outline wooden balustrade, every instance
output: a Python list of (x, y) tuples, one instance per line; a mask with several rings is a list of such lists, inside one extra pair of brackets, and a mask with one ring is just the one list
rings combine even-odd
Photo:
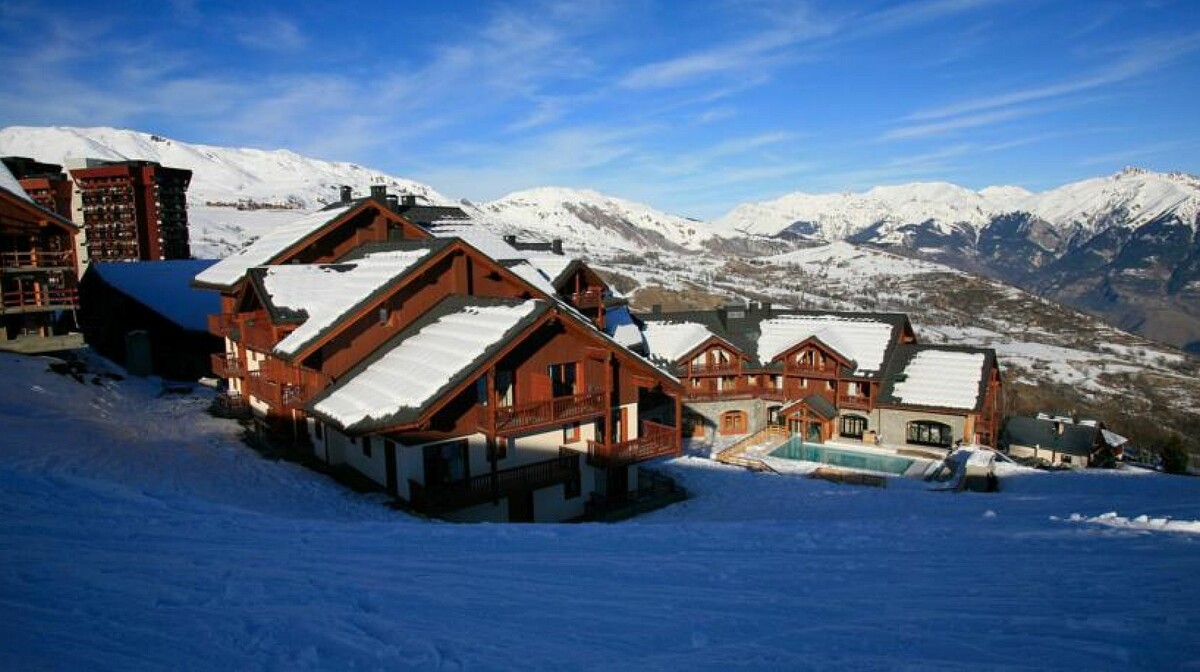
[(503, 406), (496, 409), (494, 419), (496, 431), (511, 431), (530, 428), (535, 426), (577, 420), (594, 415), (603, 414), (605, 410), (605, 394), (600, 391), (593, 391), (588, 393), (520, 403), (508, 406)]
[(0, 293), (0, 301), (5, 309), (29, 310), (35, 309), (71, 308), (77, 307), (79, 303), (78, 293), (77, 289), (57, 288), (44, 288), (16, 289)]
[(602, 303), (603, 299), (603, 294), (601, 290), (597, 289), (589, 289), (582, 292), (572, 293), (570, 300), (576, 308), (583, 309), (599, 308)]
[(559, 456), (546, 460), (483, 474), (454, 482), (432, 485), (423, 485), (413, 480), (409, 481), (412, 505), (418, 510), (428, 514), (437, 514), (498, 500), (502, 498), (580, 479), (580, 453), (568, 450), (561, 450)]
[(843, 394), (838, 396), (837, 403), (839, 407), (866, 410), (871, 410), (871, 400), (868, 396), (854, 395), (847, 395)]
[(601, 444), (594, 441), (588, 441), (588, 463), (594, 466), (606, 468), (626, 465), (668, 455), (677, 455), (680, 451), (679, 432), (677, 428), (647, 421), (643, 422), (642, 435), (634, 439), (608, 444)]
[(71, 267), (75, 266), (73, 255), (70, 251), (35, 250), (0, 252), (0, 266), (7, 268), (52, 268)]
[(223, 353), (215, 353), (211, 355), (211, 367), (213, 374), (221, 378), (231, 378), (240, 376), (243, 370), (237, 356)]
[(741, 374), (740, 362), (719, 362), (721, 363), (703, 364), (688, 364), (687, 371), (687, 375), (737, 375)]

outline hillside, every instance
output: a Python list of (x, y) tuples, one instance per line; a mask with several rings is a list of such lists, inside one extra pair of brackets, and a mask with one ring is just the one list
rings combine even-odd
[(44, 360), (0, 354), (0, 503), (8, 521), (0, 529), (0, 669), (165, 669), (562, 669), (905, 668), (1174, 669), (1200, 657), (1193, 626), (1200, 616), (1194, 544), (1200, 525), (1200, 480), (1135, 470), (1056, 474), (1015, 469), (1003, 471), (997, 495), (926, 492), (921, 481), (869, 489), (730, 469), (695, 456), (657, 464), (689, 487), (692, 499), (622, 525), (460, 525), (414, 519), (296, 465), (264, 459), (237, 440), (238, 423), (206, 416), (207, 393), (164, 395), (153, 381), (84, 377), (81, 382), (48, 371)]

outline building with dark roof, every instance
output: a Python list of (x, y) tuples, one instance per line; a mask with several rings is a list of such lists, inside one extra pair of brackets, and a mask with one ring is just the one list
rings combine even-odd
[(1008, 418), (1002, 430), (999, 447), (1014, 458), (1027, 458), (1047, 464), (1078, 467), (1112, 466), (1126, 442), (1124, 438), (1105, 430), (1103, 424), (1092, 420), (1075, 420), (1067, 416), (1040, 414), (1036, 417), (1016, 416)]
[(220, 309), (219, 295), (191, 287), (191, 278), (216, 262), (212, 260), (174, 260), (135, 263), (117, 262), (100, 262), (91, 264), (80, 282), (81, 305), (80, 322), (87, 343), (97, 352), (120, 364), (136, 375), (154, 375), (173, 380), (193, 380), (212, 375), (215, 361), (223, 355), (223, 342), (207, 330), (207, 317)]
[(134, 261), (190, 259), (186, 197), (192, 174), (190, 170), (165, 167), (155, 162), (145, 161), (102, 161), (89, 159), (69, 170), (75, 189), (75, 219), (84, 229), (88, 261)]

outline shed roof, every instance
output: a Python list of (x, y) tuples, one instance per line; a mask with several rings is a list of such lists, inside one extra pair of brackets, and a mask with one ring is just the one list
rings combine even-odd
[(214, 264), (215, 260), (169, 260), (164, 261), (114, 262), (92, 262), (87, 272), (96, 275), (107, 284), (185, 330), (201, 332), (207, 331), (207, 315), (221, 312), (220, 296), (213, 292), (198, 289), (191, 286), (191, 281), (196, 275)]

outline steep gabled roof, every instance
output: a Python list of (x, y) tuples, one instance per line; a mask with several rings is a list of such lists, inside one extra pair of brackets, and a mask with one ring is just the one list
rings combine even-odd
[(275, 322), (302, 321), (301, 325), (274, 346), (274, 353), (285, 358), (294, 357), (334, 329), (348, 317), (382, 297), (401, 283), (418, 267), (452, 245), (452, 240), (426, 240), (382, 244), (354, 259), (331, 264), (312, 264), (257, 267), (248, 272), (250, 280)]
[(35, 219), (46, 219), (66, 229), (72, 233), (78, 232), (79, 226), (55, 212), (43, 207), (31, 199), (5, 165), (0, 162), (0, 198), (28, 214)]
[(877, 403), (881, 405), (948, 409), (966, 411), (980, 411), (985, 400), (990, 374), (996, 363), (994, 350), (961, 346), (907, 344), (897, 346), (895, 354), (886, 374)]
[(315, 212), (276, 227), (240, 251), (223, 259), (196, 277), (195, 281), (198, 285), (224, 289), (232, 288), (243, 279), (250, 268), (275, 264), (302, 248), (303, 244), (325, 231), (371, 207), (398, 220), (400, 216), (374, 198), (362, 198), (351, 201), (335, 203)]
[(650, 356), (674, 364), (679, 363), (680, 359), (716, 335), (704, 325), (693, 322), (652, 322), (646, 324), (643, 333)]
[(316, 416), (350, 432), (368, 432), (419, 421), (430, 406), (475, 374), (479, 367), (550, 310), (551, 304), (543, 299), (515, 300), (452, 296), (440, 302), (361, 362), (334, 385), (313, 399), (307, 407)]
[[(668, 322), (687, 322), (699, 324), (731, 344), (750, 359), (752, 365), (770, 368), (772, 361), (815, 334), (821, 342), (858, 366), (850, 375), (879, 379), (904, 331), (908, 326), (907, 316), (897, 313), (887, 313), (778, 309), (764, 310), (753, 308), (732, 307), (727, 309), (641, 314), (636, 317), (647, 327), (653, 324)], [(739, 317), (733, 317), (734, 310), (744, 313)]]

